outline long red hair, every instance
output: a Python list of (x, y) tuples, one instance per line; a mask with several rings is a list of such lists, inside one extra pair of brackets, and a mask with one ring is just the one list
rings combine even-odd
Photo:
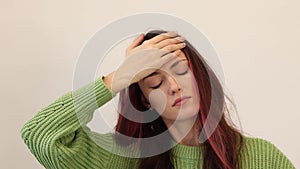
[[(229, 111), (227, 104), (234, 104), (229, 97), (225, 95), (222, 85), (216, 75), (203, 58), (191, 44), (186, 40), (186, 47), (182, 49), (188, 59), (190, 68), (195, 78), (199, 92), (200, 100), (200, 109), (198, 113), (198, 123), (201, 131), (207, 119), (209, 111), (215, 116), (221, 116), (220, 121), (212, 121), (207, 123), (217, 123), (217, 127), (209, 137), (208, 131), (203, 130), (205, 135), (208, 139), (203, 144), (204, 148), (203, 157), (204, 160), (203, 165), (198, 167), (207, 169), (211, 168), (216, 169), (236, 169), (240, 168), (240, 151), (243, 144), (243, 138), (241, 132), (237, 130), (233, 125), (228, 125), (228, 116), (225, 120), (225, 116)], [(119, 117), (117, 122), (115, 139), (118, 144), (125, 146), (143, 138), (156, 136), (168, 130), (161, 117), (160, 116), (151, 122), (142, 123), (145, 114), (140, 112), (148, 110), (143, 103), (144, 97), (138, 84), (134, 83), (124, 90), (120, 92), (119, 103)], [(144, 157), (140, 158), (139, 169), (156, 169), (160, 168), (167, 169), (173, 169), (173, 158), (171, 150), (168, 150), (160, 154), (149, 157)], [(145, 154), (149, 151), (155, 151), (170, 146), (171, 142), (171, 134), (165, 136), (164, 143), (159, 142), (141, 142), (141, 155)], [(155, 30), (147, 33), (144, 40), (150, 39), (166, 31)], [(121, 137), (121, 134), (128, 136), (127, 138)], [(138, 122), (131, 120), (129, 119), (138, 119)], [(225, 103), (226, 98), (230, 103)], [(157, 115), (157, 113), (153, 112), (153, 116)]]

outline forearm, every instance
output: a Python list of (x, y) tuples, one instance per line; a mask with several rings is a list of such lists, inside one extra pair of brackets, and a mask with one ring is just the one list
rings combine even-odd
[(112, 92), (117, 92), (113, 90), (112, 89), (112, 82), (115, 72), (114, 70), (113, 72), (112, 72), (106, 76), (103, 76), (103, 81), (106, 86), (108, 89), (114, 91)]
[(109, 74), (103, 77), (103, 81), (107, 88), (112, 91), (112, 92), (116, 94), (117, 93), (121, 91), (130, 85), (129, 81), (128, 83), (127, 81), (128, 77), (125, 77), (127, 76), (121, 78), (119, 77), (120, 78), (115, 78), (116, 72), (117, 71), (114, 71)]
[[(92, 117), (95, 110), (110, 100), (113, 96), (110, 90), (109, 91), (99, 77), (96, 81), (86, 85), (74, 91), (68, 92), (44, 108), (37, 112), (37, 114), (24, 125), (21, 132), (23, 140), (31, 151), (44, 166), (50, 168), (58, 168), (63, 161), (55, 161), (61, 159), (57, 157), (64, 157), (65, 154), (61, 154), (64, 149), (69, 147), (64, 145), (69, 145), (77, 140), (89, 140), (83, 133), (82, 136), (87, 138), (79, 138), (78, 131), (82, 132), (81, 126), (87, 123)], [(84, 150), (77, 150), (83, 152), (85, 151), (84, 146), (80, 147)], [(72, 156), (76, 158), (76, 155)], [(57, 159), (54, 161), (51, 159)]]

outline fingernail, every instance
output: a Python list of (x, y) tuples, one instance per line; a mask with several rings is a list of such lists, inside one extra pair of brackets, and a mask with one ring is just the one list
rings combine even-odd
[(187, 39), (181, 36), (177, 38), (178, 40), (183, 42), (184, 41)]
[(176, 31), (171, 31), (170, 34), (174, 36), (179, 34), (178, 33), (177, 31)]

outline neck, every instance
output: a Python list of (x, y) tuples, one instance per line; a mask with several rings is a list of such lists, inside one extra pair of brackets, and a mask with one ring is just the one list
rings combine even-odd
[(170, 133), (177, 143), (184, 145), (191, 146), (199, 146), (203, 145), (199, 142), (200, 128), (198, 122), (198, 115), (197, 117), (185, 120), (178, 120), (175, 122), (171, 120), (165, 119), (164, 120), (165, 123), (168, 128)]

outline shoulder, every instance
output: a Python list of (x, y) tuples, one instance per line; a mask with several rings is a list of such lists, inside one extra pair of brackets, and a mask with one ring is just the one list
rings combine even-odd
[(268, 140), (261, 138), (252, 137), (244, 136), (244, 144), (241, 151), (242, 155), (242, 161), (247, 161), (247, 163), (256, 163), (266, 168), (276, 167), (277, 168), (294, 168), (294, 167), (290, 161), (283, 153), (280, 149), (276, 147), (273, 143)]
[[(269, 158), (273, 158), (274, 153), (277, 154), (282, 154), (282, 153), (273, 143), (268, 140), (261, 138), (252, 137), (244, 136), (244, 145), (242, 149), (243, 152), (246, 156), (251, 157), (255, 157), (260, 158), (258, 157), (264, 158), (268, 157)], [(274, 157), (276, 157), (275, 155)]]
[[(258, 150), (263, 151), (268, 151), (269, 148), (273, 149), (277, 147), (273, 144), (273, 143), (266, 139), (254, 137), (247, 136), (243, 136), (244, 140), (244, 144), (245, 148)], [(262, 148), (264, 149), (261, 149)]]

